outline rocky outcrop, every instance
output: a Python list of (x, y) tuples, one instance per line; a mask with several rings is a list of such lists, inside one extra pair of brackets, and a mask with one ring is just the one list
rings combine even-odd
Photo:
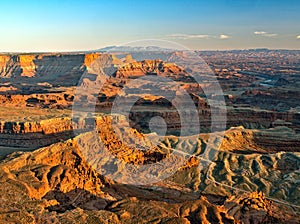
[(8, 78), (21, 75), (22, 71), (19, 65), (18, 60), (18, 56), (16, 55), (0, 55), (0, 77)]
[[(35, 222), (42, 218), (44, 213), (48, 213), (46, 208), (52, 211), (64, 211), (78, 205), (82, 208), (88, 210), (103, 209), (109, 201), (117, 200), (111, 195), (101, 190), (105, 185), (110, 184), (105, 179), (97, 174), (82, 158), (81, 154), (73, 146), (74, 142), (71, 140), (64, 143), (59, 143), (47, 148), (44, 148), (30, 154), (24, 154), (15, 159), (12, 157), (0, 165), (0, 174), (1, 196), (1, 204), (6, 206), (1, 206), (1, 212), (0, 216), (1, 222), (6, 222), (10, 220), (22, 220), (26, 223), (24, 216), (28, 220), (35, 220)], [(16, 215), (10, 216), (11, 211), (19, 211)], [(18, 207), (14, 202), (23, 203)]]
[(19, 63), (20, 67), (22, 70), (21, 76), (25, 76), (30, 77), (34, 76), (37, 68), (34, 61), (36, 57), (35, 55), (19, 55)]
[(153, 75), (164, 76), (175, 79), (176, 80), (185, 80), (189, 78), (189, 76), (184, 70), (184, 69), (172, 63), (166, 63), (160, 60), (143, 60), (145, 61), (137, 62), (133, 62), (126, 65), (124, 65), (118, 69), (114, 75), (117, 78), (131, 78), (138, 77), (146, 75)]
[(0, 95), (0, 104), (4, 106), (26, 107), (47, 108), (53, 108), (60, 109), (69, 108), (71, 107), (74, 96), (73, 92), (66, 90), (66, 91), (55, 93), (47, 93), (23, 94), (10, 94)]
[[(194, 177), (209, 170), (205, 169), (200, 172), (198, 168), (199, 163), (191, 160), (188, 165), (179, 170), (172, 178), (150, 186), (138, 186), (118, 184), (100, 175), (87, 163), (82, 151), (77, 147), (81, 137), (90, 144), (89, 138), (90, 132), (71, 140), (54, 144), (48, 147), (42, 148), (31, 153), (13, 154), (0, 163), (0, 192), (2, 196), (0, 200), (0, 222), (15, 222), (20, 220), (33, 223), (57, 222), (90, 223), (91, 221), (113, 223), (143, 222), (184, 223), (261, 223), (265, 222), (286, 223), (297, 223), (299, 219), (298, 213), (289, 206), (268, 200), (263, 193), (233, 193), (229, 189), (225, 196), (222, 186), (203, 179), (201, 191), (195, 190), (188, 179), (198, 180)], [(103, 124), (109, 122), (108, 117), (98, 120), (102, 125), (100, 130), (102, 134), (101, 138), (106, 139), (105, 144), (111, 144), (110, 151), (124, 158), (122, 148), (115, 140), (108, 139), (112, 134), (109, 128), (103, 128)], [(135, 154), (134, 150), (127, 156), (134, 158)], [(138, 133), (133, 133), (137, 140)], [(127, 164), (131, 160), (124, 160)]]
[(53, 119), (37, 121), (38, 122), (8, 122), (10, 121), (4, 122), (0, 122), (0, 134), (20, 134), (35, 133), (39, 133), (48, 134), (57, 133), (72, 129), (72, 123), (70, 118), (53, 118)]
[(82, 54), (84, 53), (64, 54), (46, 54), (22, 54), (0, 55), (0, 78), (22, 78), (18, 80), (14, 80), (15, 83), (21, 82), (29, 82), (29, 80), (23, 78), (30, 78), (30, 84), (46, 81), (55, 85), (61, 85), (62, 82), (64, 86), (72, 86), (76, 85), (80, 78), (91, 66), (100, 67), (110, 66), (113, 64), (123, 63), (118, 59), (111, 55), (98, 53)]
[[(225, 201), (224, 206), (227, 211), (228, 215), (232, 216), (235, 220), (239, 220), (243, 223), (247, 224), (254, 223), (279, 223), (286, 222), (295, 223), (298, 221), (289, 215), (284, 213), (280, 204), (273, 204), (273, 202), (267, 199), (266, 199), (265, 195), (261, 192), (254, 192), (252, 193), (244, 194), (236, 196), (232, 196)], [(290, 208), (285, 207), (289, 210)], [(290, 210), (288, 213), (292, 211)]]
[(36, 66), (34, 61), (37, 57), (37, 55), (31, 54), (24, 55), (20, 54), (21, 55), (0, 55), (0, 77), (4, 77), (8, 78), (13, 77), (24, 76), (31, 77), (35, 75), (36, 70)]

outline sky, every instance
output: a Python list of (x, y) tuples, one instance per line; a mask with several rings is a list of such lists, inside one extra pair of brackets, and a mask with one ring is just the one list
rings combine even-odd
[(242, 49), (257, 48), (284, 49), (300, 49), (300, 0), (294, 0), (192, 0), (188, 1), (170, 0), (153, 1), (115, 0), (88, 0), (84, 1), (68, 0), (22, 0), (0, 0), (1, 11), (0, 16), (1, 25), (0, 52), (24, 52), (73, 51), (92, 50), (113, 45), (121, 45), (126, 42), (144, 39), (154, 39), (172, 41), (183, 45), (190, 49), (207, 50)]

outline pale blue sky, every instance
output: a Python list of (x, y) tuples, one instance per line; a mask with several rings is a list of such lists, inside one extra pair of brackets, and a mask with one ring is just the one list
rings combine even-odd
[(184, 45), (190, 48), (203, 50), (210, 49), (238, 49), (267, 47), (274, 48), (300, 49), (300, 0), (287, 0), (283, 1), (275, 0), (210, 0), (180, 1), (176, 0), (168, 1), (127, 1), (123, 0), (119, 1), (80, 1), (72, 0), (26, 1), (9, 0), (0, 2), (1, 35), (0, 42), (0, 52), (39, 51), (68, 51), (98, 49), (105, 46), (121, 44), (125, 42), (149, 38), (171, 40)]

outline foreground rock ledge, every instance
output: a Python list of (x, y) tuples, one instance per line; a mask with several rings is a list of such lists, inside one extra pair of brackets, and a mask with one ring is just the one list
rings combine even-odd
[[(216, 185), (207, 183), (207, 190), (199, 191), (190, 189), (176, 180), (176, 176), (153, 186), (140, 186), (121, 185), (100, 175), (88, 165), (78, 149), (77, 140), (80, 136), (74, 139), (54, 144), (48, 147), (42, 148), (30, 153), (13, 154), (0, 163), (0, 191), (1, 196), (0, 219), (2, 223), (129, 223), (248, 223), (299, 223), (299, 210), (286, 205), (267, 200), (262, 193), (230, 194), (224, 191)], [(200, 175), (196, 160), (189, 160), (185, 167), (178, 171), (180, 175), (190, 173), (190, 176)]]

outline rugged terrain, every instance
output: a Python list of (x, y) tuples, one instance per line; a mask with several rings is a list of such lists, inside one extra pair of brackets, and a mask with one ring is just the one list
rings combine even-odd
[[(0, 223), (299, 223), (300, 185), (300, 144), (299, 140), (300, 118), (298, 101), (299, 89), (300, 54), (296, 51), (264, 51), (198, 52), (213, 70), (200, 76), (210, 80), (209, 75), (216, 73), (216, 80), (198, 83), (189, 74), (195, 67), (186, 68), (188, 56), (187, 52), (138, 52), (41, 54), (0, 54), (0, 181), (1, 198)], [(217, 80), (223, 90), (226, 107), (210, 104), (220, 96), (206, 90), (213, 89)], [(156, 164), (167, 164), (166, 169), (157, 169)], [(154, 177), (162, 177), (152, 183), (148, 171)], [(191, 101), (193, 107), (185, 100), (183, 91)], [(166, 123), (153, 119), (161, 116)], [(192, 118), (182, 122), (182, 115)], [(226, 131), (218, 130), (223, 125)], [(131, 169), (138, 171), (134, 176)], [(182, 130), (188, 130), (182, 137)], [(213, 110), (218, 116), (212, 117)]]
[[(97, 172), (86, 162), (82, 152), (78, 147), (78, 141), (84, 141), (92, 144), (93, 133), (87, 133), (70, 140), (54, 144), (36, 151), (19, 154), (15, 153), (6, 158), (1, 164), (1, 203), (2, 207), (1, 216), (2, 222), (17, 222), (64, 223), (68, 220), (74, 223), (108, 223), (126, 223), (130, 221), (136, 223), (162, 222), (167, 223), (195, 223), (199, 222), (208, 223), (233, 223), (240, 221), (244, 223), (273, 222), (282, 222), (297, 223), (300, 212), (287, 205), (267, 199), (263, 193), (250, 193), (263, 190), (276, 197), (278, 190), (289, 197), (285, 200), (295, 203), (299, 203), (299, 188), (294, 189), (284, 188), (276, 182), (280, 180), (286, 185), (293, 184), (294, 180), (298, 178), (299, 160), (295, 156), (281, 153), (272, 155), (254, 153), (250, 155), (227, 154), (227, 142), (222, 145), (217, 156), (218, 160), (212, 163), (210, 167), (203, 169), (199, 166), (199, 159), (192, 157), (170, 178), (152, 185), (139, 186), (119, 184), (102, 176)], [(157, 160), (162, 152), (158, 151), (155, 157), (131, 149), (131, 152), (119, 150), (118, 146), (113, 143), (113, 139), (107, 139), (107, 144), (111, 144), (109, 150), (115, 150), (116, 156), (121, 155), (124, 163), (133, 162), (137, 160), (131, 160), (137, 153), (138, 161)], [(292, 159), (298, 167), (286, 168), (284, 172), (285, 180), (270, 178), (267, 175), (274, 175), (270, 166), (274, 168)], [(232, 178), (245, 178), (238, 183), (236, 192), (232, 195), (232, 189), (218, 184), (214, 181), (221, 181), (220, 176), (225, 170), (227, 182)], [(235, 129), (230, 131), (225, 135), (228, 140), (233, 134), (240, 137), (232, 139), (240, 143), (247, 140), (242, 136), (253, 132), (242, 129)], [(247, 157), (242, 159), (243, 167), (249, 174), (243, 174), (233, 166), (232, 160), (241, 160), (240, 157)], [(109, 131), (101, 129), (101, 135), (114, 136)], [(104, 166), (110, 161), (100, 161), (98, 165)], [(198, 140), (205, 143), (205, 136), (199, 136)], [(218, 168), (220, 157), (225, 165)], [(248, 147), (255, 144), (248, 140)], [(241, 193), (238, 189), (250, 191)], [(253, 175), (250, 179), (246, 176)]]

